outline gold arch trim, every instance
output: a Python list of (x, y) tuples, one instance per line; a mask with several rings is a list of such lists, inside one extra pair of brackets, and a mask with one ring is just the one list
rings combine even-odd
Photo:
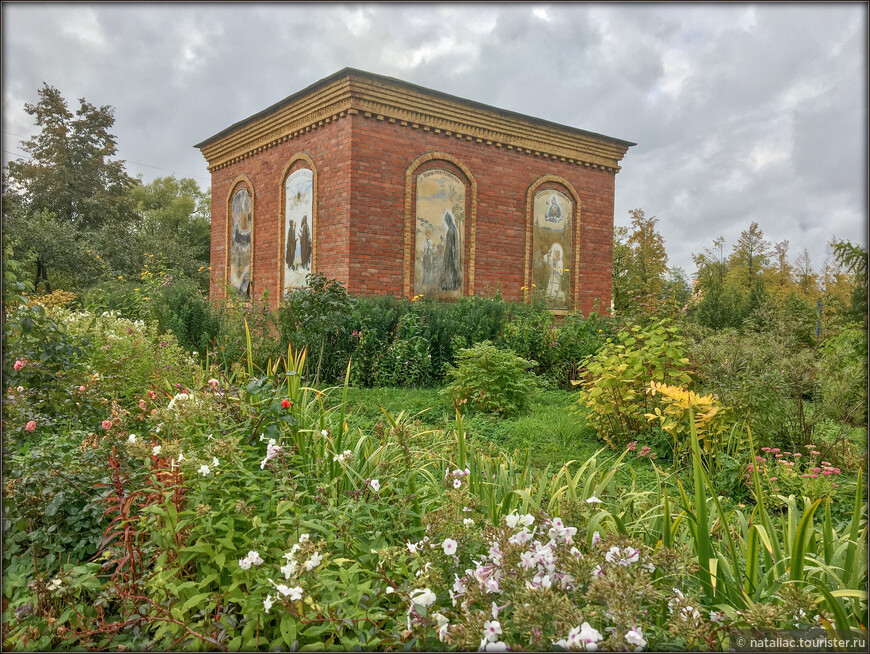
[(576, 310), (579, 305), (579, 223), (581, 215), (581, 203), (578, 193), (567, 179), (556, 175), (545, 175), (536, 179), (529, 187), (526, 194), (526, 217), (524, 267), (524, 293), (523, 297), (525, 302), (530, 301), (531, 273), (531, 250), (532, 252), (534, 197), (538, 188), (547, 183), (559, 184), (570, 193), (574, 202), (574, 211), (572, 217), (572, 228), (574, 232), (572, 236), (573, 256), (573, 273), (571, 283), (571, 308)]
[(251, 179), (246, 175), (242, 174), (235, 178), (231, 184), (230, 189), (225, 202), (226, 212), (225, 247), (225, 260), (224, 283), (225, 287), (228, 287), (230, 279), (230, 240), (232, 216), (232, 210), (231, 205), (233, 196), (240, 185), (246, 185), (251, 197), (251, 273), (250, 290), (249, 295), (253, 299), (253, 292), (255, 276), (254, 262), (255, 260), (254, 254), (256, 226), (255, 199), (254, 185)]
[(403, 279), (403, 295), (408, 298), (412, 297), (411, 277), (413, 268), (414, 229), (416, 224), (416, 217), (412, 215), (412, 207), (414, 202), (415, 186), (414, 182), (416, 170), (424, 164), (430, 161), (443, 161), (451, 163), (462, 171), (471, 186), (471, 198), (469, 220), (465, 227), (465, 237), (469, 239), (469, 254), (466, 266), (467, 274), (463, 282), (463, 295), (473, 295), (474, 289), (474, 269), (476, 238), (477, 182), (469, 169), (458, 159), (449, 153), (430, 151), (416, 158), (406, 170), (405, 179), (404, 222)]
[(296, 163), (302, 161), (313, 172), (312, 187), (312, 211), (311, 228), (312, 240), (311, 273), (316, 272), (317, 254), (317, 246), (318, 186), (318, 169), (311, 156), (304, 152), (300, 152), (292, 156), (284, 168), (281, 174), (279, 223), (278, 270), (277, 278), (278, 282), (277, 295), (279, 303), (283, 298), (284, 290), (284, 260), (283, 255), (286, 244), (286, 182), (291, 170)]

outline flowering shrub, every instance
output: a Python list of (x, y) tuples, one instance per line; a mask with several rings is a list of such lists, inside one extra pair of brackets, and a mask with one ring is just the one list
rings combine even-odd
[(805, 497), (814, 499), (837, 495), (841, 486), (842, 470), (823, 459), (815, 445), (806, 445), (803, 452), (784, 451), (779, 448), (762, 447), (760, 453), (756, 454), (754, 464), (750, 464), (745, 475), (746, 485), (751, 485), (752, 472), (757, 471), (768, 499), (774, 506), (785, 506), (787, 496), (792, 495), (801, 498)]

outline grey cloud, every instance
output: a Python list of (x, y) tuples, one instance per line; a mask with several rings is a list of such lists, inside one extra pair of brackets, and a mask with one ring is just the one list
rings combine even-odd
[[(627, 155), (616, 181), (615, 224), (628, 224), (628, 210), (639, 207), (658, 218), (672, 263), (693, 272), (691, 254), (703, 251), (719, 233), (732, 241), (756, 219), (771, 242), (788, 238), (794, 257), (806, 246), (816, 266), (824, 261), (828, 236), (866, 241), (867, 7), (859, 5), (788, 5), (440, 4), (45, 4), (3, 3), (3, 150), (17, 149), (17, 134), (30, 134), (33, 128), (20, 105), (33, 101), (43, 80), (60, 89), (73, 105), (78, 97), (114, 106), (120, 156), (147, 181), (172, 171), (208, 183), (205, 161), (191, 145), (348, 65), (507, 109), (637, 142)], [(549, 21), (535, 16), (532, 10), (545, 8)]]

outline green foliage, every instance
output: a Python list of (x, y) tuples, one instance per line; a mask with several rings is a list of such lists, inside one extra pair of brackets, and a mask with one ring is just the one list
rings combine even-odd
[(170, 278), (164, 278), (165, 284), (151, 292), (150, 305), (151, 314), (158, 324), (161, 332), (172, 332), (178, 340), (179, 345), (189, 351), (199, 352), (203, 357), (215, 341), (221, 329), (220, 317), (211, 307), (207, 296), (194, 281), (184, 278), (174, 280)]
[(307, 277), (307, 287), (290, 292), (282, 301), (278, 314), (278, 323), (283, 343), (289, 343), (296, 349), (306, 348), (311, 358), (313, 371), (316, 379), (334, 381), (342, 378), (353, 344), (350, 328), (353, 302), (340, 282), (316, 273)]
[(459, 403), (466, 403), (471, 409), (507, 415), (521, 411), (528, 407), (532, 396), (539, 390), (537, 380), (530, 372), (536, 363), (518, 356), (511, 351), (500, 349), (486, 341), (469, 348), (461, 349), (458, 354), (456, 367), (448, 369), (447, 378), (448, 383), (443, 392), (449, 394)]
[(612, 447), (621, 448), (639, 436), (651, 436), (651, 429), (645, 416), (653, 412), (655, 401), (647, 392), (650, 381), (683, 387), (691, 381), (684, 345), (678, 334), (679, 329), (666, 318), (646, 326), (629, 325), (618, 333), (615, 338), (609, 338), (599, 351), (584, 361), (585, 373), (582, 383), (583, 390), (577, 402), (589, 410), (589, 422), (596, 427), (600, 437)]
[(374, 383), (379, 386), (388, 386), (417, 387), (431, 383), (432, 377), (431, 353), (429, 354), (429, 342), (424, 335), (420, 317), (412, 312), (403, 314), (396, 326), (393, 340), (383, 353), (374, 375)]

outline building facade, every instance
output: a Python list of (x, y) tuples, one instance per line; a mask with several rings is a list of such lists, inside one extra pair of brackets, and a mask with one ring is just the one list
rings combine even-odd
[(212, 175), (211, 297), (218, 300), (231, 291), (251, 298), (267, 292), (273, 307), (287, 291), (302, 286), (311, 271), (339, 280), (355, 295), (387, 294), (410, 298), (421, 296), (447, 300), (467, 295), (499, 293), (508, 300), (541, 300), (555, 311), (608, 312), (611, 302), (614, 184), (619, 162), (633, 143), (502, 110), (393, 79), (346, 68), (198, 144)]

